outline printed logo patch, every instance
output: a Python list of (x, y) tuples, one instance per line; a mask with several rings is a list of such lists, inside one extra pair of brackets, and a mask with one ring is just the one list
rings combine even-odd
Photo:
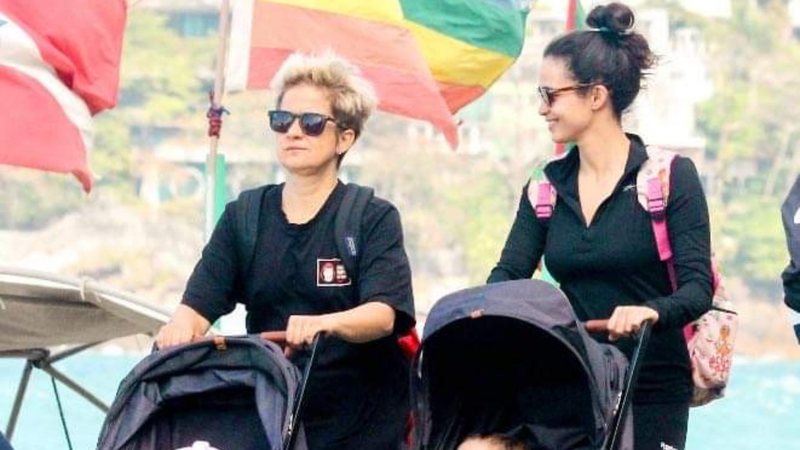
[(317, 258), (317, 287), (339, 287), (351, 285), (351, 281), (346, 271), (344, 264), (341, 259), (335, 258), (327, 259)]

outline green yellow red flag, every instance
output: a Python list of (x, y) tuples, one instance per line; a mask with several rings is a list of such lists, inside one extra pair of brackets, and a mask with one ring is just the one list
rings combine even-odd
[(233, 90), (266, 88), (283, 60), (294, 51), (317, 53), (331, 50), (357, 64), (375, 86), (379, 97), (379, 108), (389, 112), (430, 122), (442, 132), (451, 146), (456, 147), (458, 137), (453, 114), (483, 94), (513, 63), (521, 52), (525, 33), (526, 3), (517, 0), (252, 0), (241, 0), (233, 4), (231, 51), (228, 65), (227, 88)]

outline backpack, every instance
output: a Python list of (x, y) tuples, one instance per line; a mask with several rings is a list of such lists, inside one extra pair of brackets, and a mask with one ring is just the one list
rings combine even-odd
[[(738, 315), (726, 295), (721, 276), (712, 254), (712, 277), (713, 297), (711, 309), (698, 319), (683, 328), (691, 362), (694, 391), (690, 406), (699, 406), (722, 397), (729, 378), (732, 362), (733, 348), (738, 328)], [(652, 147), (647, 147), (648, 159), (639, 170), (636, 181), (637, 197), (641, 206), (649, 213), (660, 260), (665, 263), (673, 291), (677, 289), (677, 281), (667, 226), (666, 213), (672, 164), (677, 154), (671, 151)], [(538, 220), (547, 220), (552, 216), (557, 196), (555, 189), (540, 169), (531, 180), (528, 189), (528, 197)]]
[[(373, 189), (348, 182), (345, 186), (344, 197), (335, 217), (334, 230), (336, 249), (355, 287), (358, 274), (360, 250), (363, 245), (361, 233), (361, 224), (366, 207), (375, 194)], [(278, 186), (272, 184), (241, 192), (235, 204), (237, 256), (241, 263), (242, 278), (244, 281), (249, 274), (255, 255), (256, 244), (261, 207), (265, 194)], [(419, 339), (414, 327), (398, 338), (398, 344), (406, 357), (412, 359), (419, 346)], [(244, 300), (248, 302), (252, 299), (252, 283), (245, 282), (243, 288)]]

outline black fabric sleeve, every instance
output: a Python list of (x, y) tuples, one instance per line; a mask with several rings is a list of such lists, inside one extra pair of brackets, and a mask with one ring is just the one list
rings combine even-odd
[(784, 291), (784, 301), (787, 306), (795, 311), (800, 312), (800, 267), (797, 266), (793, 260), (792, 260), (782, 274), (782, 278)]
[(235, 202), (231, 202), (226, 207), (212, 234), (210, 239), (204, 248), (201, 256), (187, 282), (186, 288), (183, 296), (182, 303), (190, 307), (212, 323), (220, 317), (233, 311), (235, 306), (234, 293), (236, 289), (239, 266), (236, 248), (236, 236), (235, 232), (236, 220)]
[(698, 318), (710, 309), (712, 304), (712, 284), (709, 215), (706, 200), (698, 174), (692, 160), (678, 156), (671, 169), (670, 192), (667, 208), (667, 227), (672, 249), (678, 288), (673, 294), (647, 301), (645, 305), (655, 309), (659, 315), (659, 326), (671, 328), (681, 327)]
[(547, 230), (547, 226), (537, 218), (528, 199), (528, 187), (527, 183), (522, 192), (516, 216), (502, 252), (500, 260), (491, 272), (486, 283), (492, 283), (510, 280), (531, 278), (543, 254)]
[(399, 213), (395, 207), (382, 199), (373, 198), (367, 208), (365, 214), (363, 233), (363, 253), (359, 260), (358, 287), (361, 305), (368, 302), (381, 302), (390, 306), (396, 311), (395, 333), (402, 334), (415, 325), (415, 311), (413, 297), (410, 265), (404, 248), (402, 227)]

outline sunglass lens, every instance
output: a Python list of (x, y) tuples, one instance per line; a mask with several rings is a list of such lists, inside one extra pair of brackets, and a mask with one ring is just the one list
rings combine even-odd
[(324, 131), (327, 120), (327, 118), (321, 114), (311, 113), (304, 113), (301, 117), (301, 126), (306, 135), (313, 136), (319, 136)]
[(270, 128), (274, 131), (279, 133), (283, 133), (287, 132), (291, 125), (294, 119), (294, 117), (290, 112), (277, 110), (278, 111), (270, 111), (269, 116)]

